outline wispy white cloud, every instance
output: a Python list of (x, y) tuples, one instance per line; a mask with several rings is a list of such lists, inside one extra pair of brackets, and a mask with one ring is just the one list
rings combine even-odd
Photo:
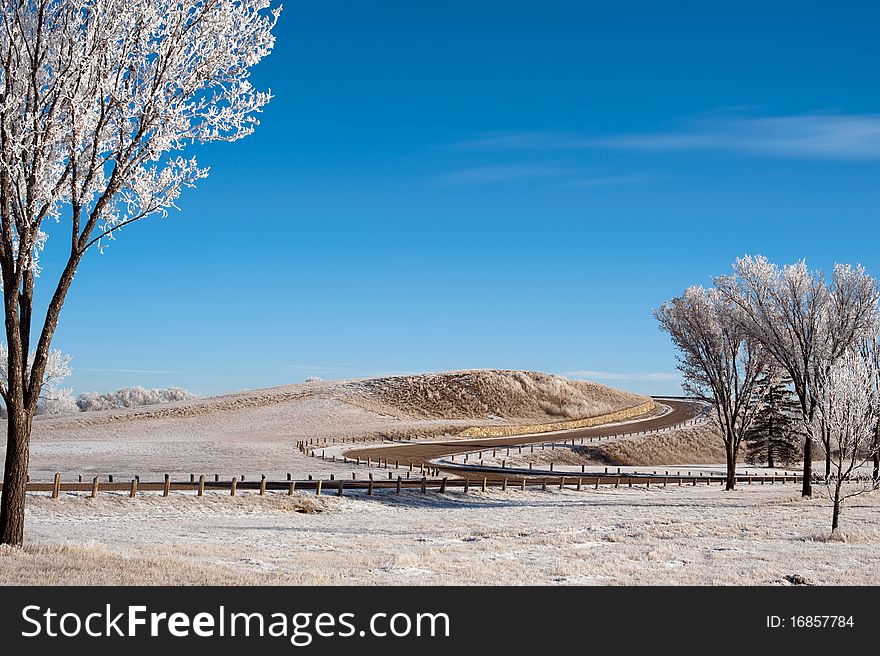
[(484, 166), (459, 169), (437, 175), (432, 178), (430, 182), (443, 186), (474, 186), (523, 182), (536, 182), (559, 188), (580, 188), (614, 186), (634, 183), (646, 179), (641, 175), (614, 175), (600, 174), (586, 169), (560, 166), (555, 164), (532, 163), (492, 166)]
[(587, 188), (626, 185), (645, 181), (649, 179), (647, 176), (639, 175), (597, 175), (595, 176), (578, 177), (559, 181), (553, 186), (565, 188)]
[(468, 149), (489, 149), (554, 151), (598, 149), (611, 149), (641, 151), (721, 151), (764, 156), (837, 160), (880, 160), (880, 114), (813, 114), (762, 116), (723, 115), (686, 121), (681, 128), (669, 131), (622, 134), (598, 137), (567, 133), (539, 131), (487, 135), (459, 145)]
[(572, 173), (569, 170), (555, 165), (539, 164), (519, 165), (480, 166), (455, 170), (435, 176), (432, 180), (435, 184), (447, 186), (466, 186), (513, 182), (517, 181), (549, 179)]
[(577, 371), (564, 372), (564, 375), (571, 378), (582, 378), (594, 380), (620, 380), (643, 381), (676, 381), (680, 380), (679, 374), (668, 372), (651, 372), (643, 373), (621, 372), (613, 372), (586, 370), (579, 370)]
[(186, 373), (182, 371), (166, 370), (130, 369), (120, 368), (91, 368), (77, 367), (75, 371), (92, 372), (126, 373), (151, 374), (183, 374)]

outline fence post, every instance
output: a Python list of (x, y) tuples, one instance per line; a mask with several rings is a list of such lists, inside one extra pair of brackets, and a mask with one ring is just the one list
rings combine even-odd
[(342, 497), (344, 492), (344, 479), (340, 478), (338, 483), (337, 496)]
[(469, 490), (469, 477), (466, 477), (464, 480), (464, 493), (467, 493)]
[(137, 479), (132, 479), (131, 483), (130, 492), (130, 497), (134, 499), (137, 495)]
[(92, 481), (91, 498), (96, 498), (98, 493), (99, 481), (99, 477), (95, 476)]
[(559, 485), (559, 490), (563, 490), (565, 481), (565, 477), (564, 476), (560, 478)]
[(295, 481), (290, 480), (288, 491), (288, 496), (293, 496), (295, 489), (295, 485), (296, 485)]
[(231, 484), (231, 489), (230, 494), (232, 497), (236, 496), (237, 486), (238, 482), (238, 478), (233, 476)]
[(426, 477), (423, 475), (421, 479), (421, 493), (424, 494), (426, 493)]
[(372, 496), (373, 492), (373, 480), (372, 475), (369, 479), (368, 484), (368, 490), (367, 492), (368, 496)]
[(440, 492), (441, 494), (446, 492), (447, 477), (443, 477), (441, 481)]
[(546, 478), (545, 478), (543, 479), (542, 480), (542, 491), (546, 491), (547, 487), (546, 486)]
[(399, 494), (401, 493), (401, 478), (398, 474), (396, 488), (396, 493)]
[(321, 494), (322, 482), (321, 478), (317, 480), (316, 491), (316, 496), (320, 496)]
[(615, 488), (619, 488), (620, 483), (620, 479), (619, 477), (615, 479)]
[(595, 483), (595, 489), (598, 489), (600, 484), (601, 479), (602, 478), (597, 476)]
[(508, 479), (505, 477), (503, 480), (502, 487), (502, 491), (505, 492), (507, 491), (507, 485)]
[(260, 496), (266, 496), (266, 477), (265, 475), (261, 475), (260, 492)]
[(200, 475), (199, 479), (198, 492), (198, 496), (200, 497), (204, 496), (205, 484), (205, 479), (204, 475)]
[(53, 499), (57, 499), (60, 493), (61, 477), (61, 473), (55, 473), (51, 498)]
[(487, 492), (487, 478), (484, 477), (483, 479), (482, 486), (482, 492)]

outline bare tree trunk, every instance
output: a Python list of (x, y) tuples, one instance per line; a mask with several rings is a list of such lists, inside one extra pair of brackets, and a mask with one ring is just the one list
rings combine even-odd
[(812, 497), (812, 441), (808, 435), (804, 441), (803, 454), (803, 471), (802, 496), (807, 497)]
[(875, 486), (877, 485), (880, 480), (880, 425), (879, 423), (875, 430), (874, 439), (872, 447), (873, 449), (873, 468), (872, 479)]
[(823, 421), (822, 436), (825, 453), (825, 478), (828, 479), (831, 474), (831, 443), (830, 428), (826, 427)]
[(25, 510), (25, 500), (29, 455), (29, 443), (32, 419), (22, 405), (13, 401), (8, 408), (7, 429), (7, 447), (2, 497), (0, 501), (0, 543), (18, 546), (23, 545)]
[(729, 491), (735, 489), (736, 479), (736, 450), (728, 444), (726, 449), (727, 455), (726, 490)]
[(841, 507), (840, 502), (840, 497), (841, 481), (838, 480), (835, 487), (833, 504), (832, 527), (832, 534), (837, 533), (839, 528), (840, 511)]

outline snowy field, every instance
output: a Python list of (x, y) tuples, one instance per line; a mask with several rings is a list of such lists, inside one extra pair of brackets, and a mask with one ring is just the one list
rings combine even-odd
[(154, 493), (130, 499), (125, 495), (104, 494), (96, 500), (69, 494), (54, 502), (44, 493), (29, 497), (26, 551), (0, 550), (0, 582), (7, 584), (205, 584), (358, 584), (393, 585), (510, 584), (731, 584), (790, 585), (788, 576), (819, 584), (879, 584), (880, 493), (852, 499), (842, 520), (847, 542), (827, 542), (831, 514), (826, 499), (801, 500), (798, 486), (776, 484), (725, 492), (722, 487), (574, 490), (449, 493), (382, 493), (370, 498), (298, 495), (243, 496), (175, 494), (167, 500)]

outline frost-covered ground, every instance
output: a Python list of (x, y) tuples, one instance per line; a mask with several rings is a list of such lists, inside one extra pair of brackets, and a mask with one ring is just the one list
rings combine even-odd
[(796, 575), (818, 584), (880, 584), (880, 493), (853, 498), (842, 519), (848, 542), (825, 541), (831, 514), (825, 499), (801, 500), (797, 486), (766, 485), (725, 492), (721, 486), (548, 491), (431, 494), (383, 492), (371, 498), (314, 497), (310, 494), (230, 497), (213, 493), (202, 499), (178, 493), (166, 500), (157, 494), (144, 494), (133, 500), (123, 495), (103, 495), (96, 500), (67, 494), (57, 502), (40, 493), (29, 496), (26, 552), (0, 551), (0, 583), (177, 583), (380, 584), (788, 584), (786, 577)]

